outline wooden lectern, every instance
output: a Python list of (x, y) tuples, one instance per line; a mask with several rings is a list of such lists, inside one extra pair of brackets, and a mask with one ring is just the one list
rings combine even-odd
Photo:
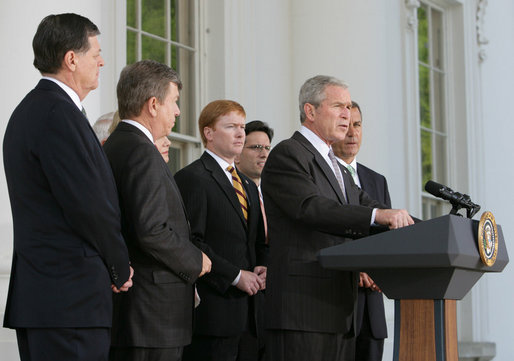
[(508, 262), (508, 256), (501, 228), (498, 224), (498, 251), (496, 261), (490, 268), (481, 261), (478, 245), (478, 221), (460, 217), (455, 215), (447, 215), (400, 229), (382, 233), (321, 250), (318, 256), (319, 262), (324, 268), (367, 272), (388, 298), (395, 300), (395, 316), (394, 361), (458, 361), (456, 313), (456, 300), (462, 299), (485, 272), (501, 272)]

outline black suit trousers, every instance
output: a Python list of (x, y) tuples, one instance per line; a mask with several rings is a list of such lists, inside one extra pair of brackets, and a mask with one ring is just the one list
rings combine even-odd
[(86, 361), (107, 361), (108, 357), (110, 341), (110, 328), (21, 328), (16, 330), (20, 357), (21, 361), (50, 361), (63, 360)]
[(351, 338), (340, 333), (325, 333), (283, 330), (267, 330), (266, 337), (266, 342), (265, 361), (314, 361), (350, 361), (354, 360), (355, 355), (355, 344)]

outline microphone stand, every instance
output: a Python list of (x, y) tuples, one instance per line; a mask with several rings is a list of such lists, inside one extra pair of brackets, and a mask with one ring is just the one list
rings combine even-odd
[(474, 204), (471, 200), (469, 195), (459, 193), (455, 191), (454, 195), (457, 198), (453, 197), (450, 201), (452, 208), (450, 214), (461, 216), (463, 216), (457, 212), (461, 209), (465, 207), (466, 211), (467, 218), (471, 218), (481, 209), (480, 205)]

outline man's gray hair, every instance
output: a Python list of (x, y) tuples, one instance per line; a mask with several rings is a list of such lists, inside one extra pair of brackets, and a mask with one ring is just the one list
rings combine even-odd
[(107, 139), (110, 133), (109, 134), (109, 129), (112, 123), (115, 112), (111, 112), (103, 115), (99, 117), (92, 127), (96, 135), (100, 142), (101, 142)]
[(321, 75), (318, 75), (314, 77), (307, 80), (302, 86), (300, 90), (299, 97), (300, 120), (302, 125), (306, 118), (306, 115), (304, 109), (304, 105), (308, 103), (313, 105), (316, 109), (326, 97), (325, 92), (326, 87), (331, 86), (338, 86), (344, 89), (348, 88), (348, 84), (341, 80), (334, 77)]
[(126, 66), (121, 72), (117, 87), (118, 107), (119, 115), (121, 119), (130, 119), (140, 115), (146, 101), (152, 97), (156, 97), (158, 101), (162, 104), (168, 92), (170, 83), (174, 83), (177, 86), (178, 90), (182, 90), (182, 84), (177, 72), (168, 66), (152, 60), (143, 60)]

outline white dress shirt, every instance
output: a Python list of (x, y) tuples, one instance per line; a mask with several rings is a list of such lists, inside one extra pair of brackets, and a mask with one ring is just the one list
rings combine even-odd
[(153, 144), (155, 142), (151, 133), (148, 129), (138, 122), (133, 120), (127, 119), (123, 119), (122, 122), (129, 124), (136, 127), (144, 133)]

